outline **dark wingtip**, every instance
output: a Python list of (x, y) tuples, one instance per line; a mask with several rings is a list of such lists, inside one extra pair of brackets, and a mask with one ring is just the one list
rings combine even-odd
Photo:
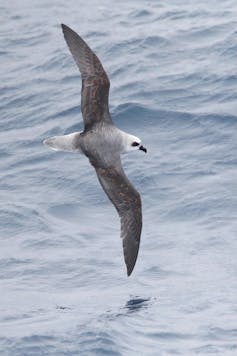
[(63, 33), (65, 33), (67, 31), (72, 31), (70, 27), (62, 23), (61, 25)]
[[(127, 240), (127, 244), (125, 238), (123, 241), (124, 254), (124, 258), (126, 266), (127, 272), (127, 276), (129, 277), (132, 273), (136, 264), (137, 256), (138, 258), (139, 246), (139, 241), (134, 241), (130, 239), (131, 241)], [(140, 241), (140, 237), (139, 235), (139, 239)]]
[(135, 264), (132, 266), (128, 266), (127, 264), (127, 277), (128, 277), (132, 274)]
[(69, 27), (67, 26), (66, 25), (62, 23), (61, 25), (63, 33), (67, 28)]

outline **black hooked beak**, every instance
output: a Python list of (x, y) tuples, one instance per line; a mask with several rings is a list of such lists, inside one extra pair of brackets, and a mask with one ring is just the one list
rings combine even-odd
[(146, 153), (147, 153), (147, 149), (143, 146), (142, 145), (138, 148), (141, 150), (145, 152)]

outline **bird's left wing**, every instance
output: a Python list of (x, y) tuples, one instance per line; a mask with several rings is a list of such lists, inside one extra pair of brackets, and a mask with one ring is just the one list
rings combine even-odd
[(110, 83), (107, 75), (99, 59), (82, 38), (74, 31), (66, 25), (62, 24), (62, 28), (66, 42), (79, 69), (82, 77), (81, 104), (81, 109), (85, 126), (85, 130), (90, 129), (95, 123), (104, 122), (111, 124), (112, 122), (109, 111), (108, 102)]
[(121, 225), (121, 236), (123, 243), (124, 257), (127, 268), (128, 277), (131, 274), (135, 265), (139, 249), (142, 224), (142, 212), (140, 195), (129, 181), (124, 172), (121, 165), (120, 158), (119, 158), (116, 165), (104, 168), (94, 165), (99, 180), (105, 192), (115, 207), (120, 217)]

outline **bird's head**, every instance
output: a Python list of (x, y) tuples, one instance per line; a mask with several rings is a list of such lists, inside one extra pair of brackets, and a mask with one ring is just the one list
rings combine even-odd
[(126, 147), (125, 152), (135, 151), (136, 150), (140, 150), (146, 153), (147, 153), (147, 149), (142, 145), (141, 141), (138, 137), (131, 135), (127, 135), (126, 142)]

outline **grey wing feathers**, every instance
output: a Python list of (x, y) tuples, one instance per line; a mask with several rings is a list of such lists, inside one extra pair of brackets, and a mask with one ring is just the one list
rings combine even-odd
[(120, 167), (119, 171), (114, 167), (109, 167), (105, 168), (95, 167), (98, 178), (105, 192), (117, 210), (120, 217), (121, 225), (121, 236), (123, 243), (124, 257), (127, 268), (128, 277), (131, 274), (135, 265), (139, 249), (142, 224), (142, 212), (140, 195), (132, 185), (127, 178), (121, 167)]
[(80, 36), (66, 25), (62, 24), (62, 28), (66, 42), (81, 73), (82, 79), (81, 104), (81, 108), (85, 126), (85, 130), (90, 128), (95, 123), (103, 121), (108, 123), (112, 123), (109, 112), (108, 103), (109, 91), (110, 83), (107, 75), (99, 59)]

